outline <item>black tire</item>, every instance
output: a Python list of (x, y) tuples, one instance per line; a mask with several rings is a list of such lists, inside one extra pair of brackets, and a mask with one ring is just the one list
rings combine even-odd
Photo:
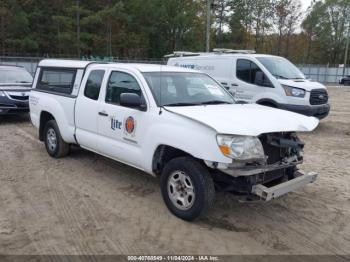
[[(198, 161), (190, 157), (178, 157), (168, 162), (162, 172), (160, 182), (161, 189), (163, 200), (170, 211), (176, 216), (187, 221), (191, 221), (205, 214), (214, 203), (215, 192), (213, 180), (207, 168)], [(168, 187), (169, 186), (168, 182), (174, 173), (178, 172), (182, 172), (189, 177), (194, 189), (194, 199), (191, 207), (186, 210), (182, 210), (175, 205), (171, 199), (171, 194)]]
[[(44, 138), (45, 146), (47, 151), (50, 156), (56, 158), (60, 158), (65, 156), (68, 155), (70, 148), (69, 144), (66, 143), (62, 138), (57, 124), (55, 120), (51, 120), (46, 123), (44, 130)], [(53, 134), (52, 130), (53, 130), (56, 136), (56, 145), (55, 147), (50, 144), (49, 139), (50, 134)]]
[(344, 83), (344, 86), (350, 86), (350, 81), (346, 80), (342, 83)]

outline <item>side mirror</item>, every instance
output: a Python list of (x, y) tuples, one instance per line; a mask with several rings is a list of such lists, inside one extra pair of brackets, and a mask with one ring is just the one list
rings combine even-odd
[(255, 75), (255, 79), (254, 82), (256, 85), (263, 86), (264, 82), (264, 73), (261, 71), (257, 71)]
[(143, 111), (147, 110), (146, 109), (146, 105), (139, 95), (134, 93), (122, 93), (120, 96), (120, 105), (123, 106), (133, 108), (137, 108)]

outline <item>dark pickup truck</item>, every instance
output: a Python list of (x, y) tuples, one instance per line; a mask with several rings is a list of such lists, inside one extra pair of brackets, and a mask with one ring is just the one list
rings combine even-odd
[(25, 68), (17, 66), (7, 65), (0, 65), (0, 115), (13, 114), (18, 114), (25, 113), (29, 111), (29, 93), (31, 89), (33, 79), (31, 75)]

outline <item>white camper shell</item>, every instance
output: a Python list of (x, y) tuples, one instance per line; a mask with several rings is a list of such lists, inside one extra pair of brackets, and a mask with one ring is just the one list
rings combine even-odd
[(218, 81), (235, 97), (236, 101), (240, 101), (259, 104), (295, 112), (309, 116), (313, 116), (321, 119), (326, 117), (331, 109), (328, 103), (328, 94), (325, 86), (320, 83), (306, 79), (302, 72), (288, 60), (282, 57), (262, 54), (256, 54), (251, 50), (238, 50), (214, 49), (214, 52), (209, 53), (176, 52), (165, 57), (169, 57), (167, 64), (201, 71), (207, 73)]

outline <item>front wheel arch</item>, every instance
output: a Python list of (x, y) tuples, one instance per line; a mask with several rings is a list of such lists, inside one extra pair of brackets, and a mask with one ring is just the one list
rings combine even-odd
[(156, 148), (156, 149), (153, 155), (152, 164), (152, 170), (155, 175), (159, 175), (161, 174), (164, 167), (168, 162), (177, 157), (194, 157), (190, 154), (182, 150), (168, 145), (162, 144)]
[(257, 104), (270, 107), (274, 108), (278, 108), (278, 107), (277, 103), (273, 100), (269, 99), (263, 99), (256, 102), (256, 104)]

